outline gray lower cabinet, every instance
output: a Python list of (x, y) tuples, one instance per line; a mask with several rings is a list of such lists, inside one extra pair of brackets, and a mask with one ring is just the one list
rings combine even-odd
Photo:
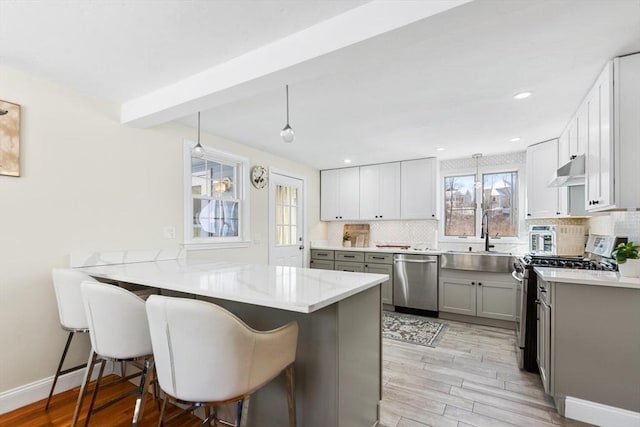
[(440, 274), (439, 289), (439, 311), (465, 315), (510, 321), (515, 321), (516, 301), (516, 288), (510, 274), (442, 269)]
[(640, 334), (637, 329), (640, 324), (640, 289), (570, 283), (548, 282), (538, 277), (538, 285), (546, 290), (547, 304), (543, 304), (538, 292), (538, 358), (546, 392), (554, 398), (559, 412), (564, 416), (565, 398), (571, 397), (640, 413)]
[(335, 261), (335, 270), (341, 271), (354, 272), (364, 272), (365, 270), (364, 263), (360, 262), (340, 261)]
[(334, 260), (335, 254), (333, 250), (311, 249), (310, 268), (317, 269), (334, 270)]
[(365, 253), (365, 272), (379, 274), (389, 274), (389, 279), (381, 284), (382, 290), (382, 300), (383, 304), (393, 305), (393, 254), (383, 253)]
[(315, 269), (334, 270), (334, 262), (333, 260), (315, 259), (311, 259), (310, 262), (310, 268)]
[(381, 284), (382, 292), (382, 302), (389, 305), (393, 305), (393, 254), (387, 253), (377, 253), (350, 251), (336, 251), (330, 250), (312, 249), (311, 253), (310, 268), (332, 270), (355, 272), (363, 272), (379, 274), (389, 274), (389, 279)]

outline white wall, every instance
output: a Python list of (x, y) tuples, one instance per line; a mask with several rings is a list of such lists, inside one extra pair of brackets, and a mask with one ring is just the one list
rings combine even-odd
[[(57, 309), (50, 276), (50, 268), (68, 266), (68, 254), (75, 251), (98, 250), (146, 249), (178, 247), (182, 241), (182, 140), (195, 138), (196, 130), (172, 123), (145, 130), (119, 125), (117, 106), (10, 68), (0, 67), (0, 98), (22, 105), (21, 150), (21, 178), (0, 176), (0, 349), (0, 393), (51, 376), (54, 372), (66, 336), (58, 324)], [(314, 169), (210, 135), (202, 134), (203, 144), (248, 157), (251, 165), (260, 164), (305, 176), (307, 180), (307, 214), (309, 229), (308, 239), (325, 238), (325, 225), (319, 222), (319, 172)], [(266, 264), (268, 256), (267, 190), (251, 189), (251, 232), (262, 235), (261, 244), (252, 243), (249, 248), (208, 251), (196, 255)], [(85, 361), (88, 349), (88, 339), (73, 347), (70, 363)], [(176, 239), (164, 239), (163, 226), (175, 226), (177, 234)]]

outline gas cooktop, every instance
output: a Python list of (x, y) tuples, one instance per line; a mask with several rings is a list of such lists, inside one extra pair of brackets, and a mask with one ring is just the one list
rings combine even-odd
[(526, 267), (530, 266), (532, 268), (536, 266), (575, 269), (590, 270), (617, 271), (617, 267), (616, 265), (605, 260), (599, 262), (583, 257), (571, 257), (526, 255), (521, 260), (522, 264)]

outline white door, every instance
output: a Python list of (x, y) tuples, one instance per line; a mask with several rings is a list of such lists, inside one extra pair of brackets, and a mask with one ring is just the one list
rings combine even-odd
[(304, 180), (271, 171), (269, 179), (269, 241), (270, 245), (269, 252), (269, 261), (271, 265), (303, 267), (304, 231)]

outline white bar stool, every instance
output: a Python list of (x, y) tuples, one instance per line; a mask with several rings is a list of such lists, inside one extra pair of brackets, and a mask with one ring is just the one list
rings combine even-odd
[(86, 364), (79, 365), (69, 368), (63, 370), (62, 368), (74, 334), (79, 333), (88, 333), (89, 329), (81, 294), (80, 286), (83, 281), (96, 281), (84, 273), (68, 269), (52, 269), (52, 276), (57, 303), (60, 323), (62, 329), (69, 332), (67, 340), (59, 362), (45, 406), (45, 410), (48, 410), (56, 385), (60, 376), (86, 367)]
[[(199, 407), (205, 407), (207, 416), (201, 425), (206, 425), (212, 421), (216, 424), (216, 406), (237, 402), (236, 426), (245, 426), (250, 395), (284, 371), (286, 376), (289, 426), (296, 427), (293, 369), (297, 344), (298, 326), (296, 321), (274, 330), (263, 332), (254, 330), (228, 311), (214, 304), (198, 300), (151, 295), (146, 302), (147, 313), (159, 384), (165, 395), (159, 424), (163, 426), (167, 400)], [(214, 413), (208, 412), (211, 406)]]
[(111, 400), (94, 410), (94, 404), (107, 359), (115, 362), (128, 361), (143, 361), (141, 373), (121, 378), (117, 382), (125, 381), (137, 375), (141, 375), (133, 417), (132, 426), (138, 426), (143, 414), (145, 400), (144, 396), (150, 382), (153, 370), (153, 358), (144, 300), (133, 293), (117, 286), (94, 282), (86, 281), (81, 284), (81, 289), (92, 346), (87, 369), (81, 388), (71, 426), (76, 425), (84, 397), (86, 388), (91, 376), (93, 364), (99, 361), (101, 365), (89, 406), (85, 426), (88, 425), (92, 413), (110, 405), (121, 398), (135, 393), (135, 390)]

